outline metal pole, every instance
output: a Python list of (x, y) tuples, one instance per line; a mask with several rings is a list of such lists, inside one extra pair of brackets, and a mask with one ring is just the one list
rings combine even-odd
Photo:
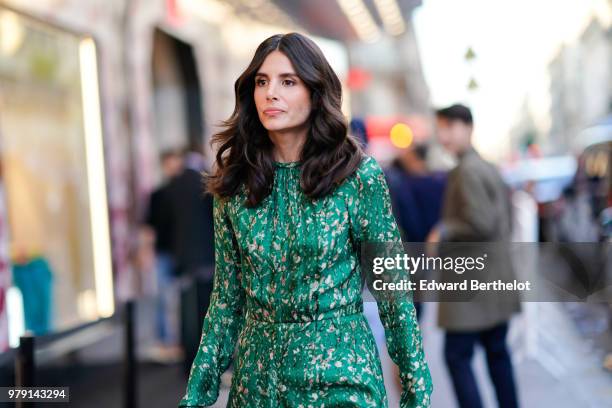
[[(31, 387), (35, 386), (35, 372), (34, 349), (34, 336), (29, 332), (20, 337), (20, 342), (15, 362), (16, 386), (19, 387)], [(34, 407), (34, 403), (32, 402), (26, 404), (24, 401), (16, 401), (16, 408)]]
[(125, 305), (124, 313), (124, 408), (137, 408), (137, 396), (138, 392), (137, 387), (137, 371), (135, 354), (135, 324), (134, 313), (135, 305), (132, 300), (128, 300)]

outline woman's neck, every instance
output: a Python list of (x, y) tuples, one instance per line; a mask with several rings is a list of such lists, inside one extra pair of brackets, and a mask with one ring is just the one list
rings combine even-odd
[(274, 160), (280, 162), (292, 162), (299, 161), (300, 159), (302, 148), (306, 139), (307, 131), (305, 130), (300, 130), (298, 131), (274, 132), (269, 132), (269, 136), (275, 147), (273, 151)]

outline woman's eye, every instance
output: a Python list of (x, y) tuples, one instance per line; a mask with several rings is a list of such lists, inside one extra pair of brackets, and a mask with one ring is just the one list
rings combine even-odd
[(256, 84), (257, 86), (261, 86), (265, 85), (265, 82), (267, 82), (263, 79), (258, 79), (257, 81), (256, 79)]
[(295, 81), (291, 80), (284, 80), (283, 83), (285, 86), (291, 86), (295, 85)]

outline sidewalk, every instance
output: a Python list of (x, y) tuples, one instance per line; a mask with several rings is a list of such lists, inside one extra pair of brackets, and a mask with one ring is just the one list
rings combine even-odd
[[(601, 368), (601, 352), (580, 336), (564, 305), (552, 303), (533, 303), (524, 305), (528, 307), (536, 306), (536, 318), (530, 320), (527, 326), (530, 337), (523, 336), (526, 321), (523, 315), (517, 317), (511, 324), (509, 339), (515, 361), (515, 373), (522, 408), (552, 407), (559, 408), (597, 408), (610, 407), (612, 399), (612, 374)], [(121, 332), (116, 337), (101, 342), (91, 350), (79, 354), (88, 356), (89, 366), (80, 367), (75, 365), (41, 375), (43, 383), (54, 384), (50, 379), (55, 378), (60, 382), (56, 385), (71, 386), (71, 400), (75, 405), (92, 407), (121, 406), (122, 397)], [(154, 407), (174, 407), (184, 392), (186, 382), (180, 365), (160, 365), (141, 361), (139, 372), (139, 398), (141, 406)], [(454, 395), (442, 356), (443, 333), (435, 325), (437, 304), (427, 303), (424, 308), (424, 316), (421, 324), (426, 353), (434, 383), (434, 393), (432, 397), (432, 408), (455, 408)], [(392, 383), (394, 368), (387, 354), (375, 303), (367, 302), (365, 308), (366, 316), (373, 319), (372, 326), (380, 351), (388, 391), (389, 407), (394, 408), (398, 406), (399, 395)], [(147, 344), (152, 340), (153, 327), (146, 322), (153, 322), (154, 308), (152, 302), (142, 301), (137, 310), (139, 325), (138, 335), (141, 360)], [(496, 408), (494, 392), (489, 380), (483, 351), (477, 349), (474, 365), (485, 407)], [(215, 408), (225, 408), (229, 392), (228, 385), (232, 375), (228, 372), (224, 374), (224, 381)], [(533, 338), (530, 343), (525, 338)]]
[[(561, 304), (551, 303), (534, 303), (537, 309), (537, 317), (528, 327), (534, 341), (528, 346), (525, 341), (525, 336), (518, 334), (526, 324), (522, 315), (514, 319), (508, 336), (515, 362), (515, 374), (521, 407), (526, 408), (554, 407), (559, 408), (602, 408), (611, 406), (612, 396), (612, 375), (601, 368), (601, 359), (590, 347), (587, 341), (580, 338), (569, 316), (564, 311)], [(452, 386), (442, 357), (443, 333), (435, 324), (437, 304), (427, 302), (421, 326), (426, 353), (434, 383), (434, 393), (432, 397), (432, 408), (456, 408)], [(497, 407), (493, 388), (488, 378), (485, 357), (482, 350), (477, 349), (473, 365), (485, 407)], [(383, 360), (388, 357), (385, 349), (381, 353)], [(390, 364), (388, 360), (382, 364)]]

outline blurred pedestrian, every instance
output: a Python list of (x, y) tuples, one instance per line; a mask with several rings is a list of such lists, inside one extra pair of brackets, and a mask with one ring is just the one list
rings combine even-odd
[(353, 118), (350, 122), (349, 127), (350, 125), (350, 133), (359, 141), (361, 145), (364, 150), (366, 149), (368, 144), (367, 131), (366, 127), (365, 122), (362, 118)]
[(195, 358), (200, 338), (202, 323), (202, 317), (207, 311), (213, 286), (214, 264), (214, 240), (212, 195), (203, 193), (205, 187), (203, 173), (206, 169), (206, 163), (201, 146), (194, 144), (184, 152), (184, 169), (168, 184), (168, 189), (173, 225), (173, 253), (177, 272), (182, 283), (180, 308), (181, 322), (181, 342), (185, 354), (184, 369), (188, 372), (191, 362)]
[[(458, 242), (499, 243), (494, 248), (498, 256), (488, 258), (486, 265), (487, 280), (493, 278), (508, 281), (514, 276), (508, 243), (511, 232), (511, 208), (509, 191), (495, 166), (483, 160), (472, 146), (473, 119), (470, 109), (462, 105), (454, 105), (437, 111), (437, 122), (439, 141), (450, 152), (458, 157), (458, 165), (449, 173), (445, 195), (441, 222), (432, 232), (428, 240), (432, 242)], [(501, 301), (487, 293), (486, 301), (472, 302), (440, 302), (438, 323), (445, 331), (444, 356), (452, 381), (459, 406), (463, 408), (478, 408), (483, 406), (471, 363), (475, 345), (480, 344), (485, 350), (490, 376), (494, 386), (500, 408), (514, 408), (518, 406), (518, 401), (510, 354), (506, 342), (506, 338), (510, 317), (520, 310), (519, 296)], [(482, 256), (483, 249), (474, 247), (472, 255), (469, 248), (462, 249), (462, 255)]]
[(426, 159), (428, 147), (424, 145), (415, 145), (404, 150), (391, 164), (385, 171), (386, 176), (388, 180), (395, 213), (402, 235), (403, 240), (407, 242), (425, 242), (430, 231), (440, 220), (443, 196), (447, 177), (441, 172), (432, 172), (427, 169)]
[[(445, 183), (445, 174), (441, 172), (430, 172), (427, 165), (428, 146), (424, 144), (413, 144), (407, 148), (403, 149), (384, 171), (389, 188), (393, 211), (396, 220), (404, 243), (409, 243), (410, 250), (422, 251), (418, 244), (424, 243), (431, 229), (436, 225), (440, 218), (442, 201)], [(396, 389), (388, 388), (389, 400), (401, 393), (401, 385), (398, 374), (397, 366), (389, 363), (388, 359), (383, 358), (382, 362), (385, 369), (396, 373), (391, 377), (397, 380), (388, 382)], [(384, 329), (374, 317), (374, 312), (366, 313), (376, 337), (377, 343), (382, 350), (384, 346)], [(415, 300), (420, 297), (418, 287), (413, 293), (417, 319), (421, 319), (423, 303)], [(424, 277), (420, 274), (415, 274), (410, 277), (415, 282)], [(376, 305), (368, 304), (366, 310), (370, 308), (375, 309)]]
[[(411, 146), (403, 150), (397, 158), (385, 170), (391, 196), (394, 214), (399, 226), (403, 241), (409, 243), (424, 243), (431, 230), (440, 220), (443, 197), (446, 181), (446, 175), (442, 172), (432, 172), (428, 170), (426, 161), (427, 157), (428, 145), (420, 144)], [(415, 302), (418, 318), (421, 314), (421, 302)]]
[(156, 321), (156, 331), (159, 344), (157, 348), (153, 349), (154, 357), (162, 361), (168, 359), (172, 360), (176, 358), (178, 353), (178, 309), (177, 305), (178, 289), (176, 275), (176, 262), (174, 252), (176, 239), (173, 227), (174, 222), (173, 217), (172, 201), (170, 196), (169, 185), (183, 170), (183, 164), (182, 151), (170, 149), (163, 152), (160, 156), (162, 176), (162, 182), (150, 195), (145, 221), (154, 239), (156, 283), (157, 288)]

